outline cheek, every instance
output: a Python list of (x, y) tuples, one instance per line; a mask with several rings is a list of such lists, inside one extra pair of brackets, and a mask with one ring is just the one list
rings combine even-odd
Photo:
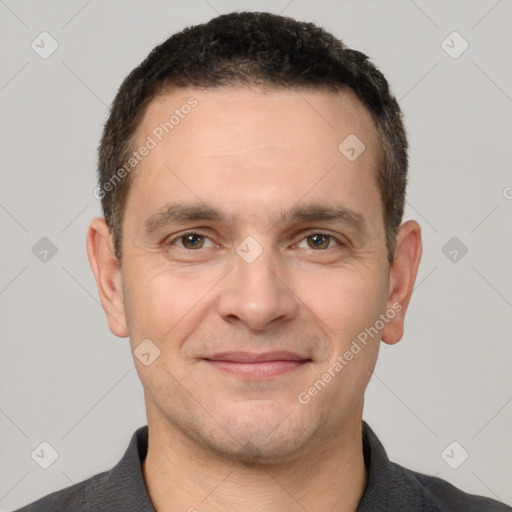
[(385, 308), (387, 295), (387, 281), (377, 272), (366, 271), (362, 272), (360, 268), (347, 268), (331, 270), (322, 276), (316, 275), (313, 283), (306, 275), (297, 280), (296, 294), (321, 322), (326, 328), (327, 335), (332, 339), (337, 339), (342, 343), (350, 340), (362, 330), (374, 324), (379, 314), (383, 312)]
[(195, 273), (189, 272), (185, 275), (170, 268), (167, 264), (152, 266), (135, 265), (127, 265), (126, 271), (129, 276), (127, 280), (125, 303), (130, 338), (149, 338), (162, 345), (162, 349), (170, 348), (168, 342), (164, 345), (163, 340), (171, 339), (184, 336), (189, 334), (191, 320), (203, 311), (208, 302), (209, 294), (212, 284), (218, 281), (218, 277), (212, 273)]

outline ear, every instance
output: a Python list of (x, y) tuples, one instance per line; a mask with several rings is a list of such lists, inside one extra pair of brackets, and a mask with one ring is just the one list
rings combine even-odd
[(393, 310), (397, 313), (385, 326), (382, 332), (382, 341), (388, 344), (395, 344), (402, 338), (403, 334), (405, 316), (413, 290), (422, 253), (421, 228), (416, 221), (411, 220), (406, 222), (401, 226), (397, 235), (397, 240), (395, 254), (390, 274), (390, 283), (387, 304), (387, 310)]
[(110, 231), (104, 219), (99, 217), (92, 220), (89, 226), (87, 237), (87, 249), (90, 266), (94, 274), (101, 302), (106, 315), (111, 332), (118, 337), (127, 337), (128, 333), (126, 325), (126, 320), (122, 288), (122, 279), (118, 261), (113, 250), (113, 243)]

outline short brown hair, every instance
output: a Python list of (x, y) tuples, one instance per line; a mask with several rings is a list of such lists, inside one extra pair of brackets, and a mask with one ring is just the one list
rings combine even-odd
[[(393, 260), (397, 233), (402, 220), (407, 182), (408, 157), (407, 152), (408, 145), (400, 108), (383, 75), (363, 53), (347, 48), (343, 42), (316, 25), (269, 13), (235, 12), (214, 18), (207, 23), (186, 28), (153, 49), (143, 62), (125, 78), (113, 102), (98, 150), (98, 189), (104, 216), (113, 237), (115, 254), (121, 264), (122, 228), (125, 204), (132, 180), (129, 173), (118, 173), (130, 156), (139, 123), (150, 101), (174, 87), (208, 87), (263, 84), (270, 87), (307, 88), (326, 88), (333, 91), (346, 87), (352, 89), (371, 114), (376, 126), (381, 146), (381, 152), (377, 179), (383, 204), (388, 258), (390, 265)], [(123, 178), (114, 183), (112, 178), (120, 174)]]

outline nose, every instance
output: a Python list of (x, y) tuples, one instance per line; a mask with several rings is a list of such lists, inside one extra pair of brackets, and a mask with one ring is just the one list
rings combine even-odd
[(293, 319), (298, 313), (299, 301), (292, 291), (291, 280), (283, 265), (276, 261), (276, 257), (268, 250), (264, 250), (260, 256), (254, 261), (248, 262), (237, 254), (234, 255), (234, 267), (222, 282), (223, 286), (218, 303), (218, 310), (223, 319), (231, 323), (241, 323), (253, 331), (263, 332), (268, 329), (270, 324), (275, 324)]

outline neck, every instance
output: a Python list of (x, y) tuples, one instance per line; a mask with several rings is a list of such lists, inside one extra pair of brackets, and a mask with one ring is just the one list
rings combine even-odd
[(283, 512), (302, 510), (317, 512), (328, 510), (334, 512), (354, 512), (365, 490), (367, 478), (362, 449), (362, 428), (361, 415), (341, 426), (331, 438), (308, 450), (308, 454), (285, 463), (248, 463), (224, 456), (197, 443), (175, 427), (163, 424), (148, 415), (149, 444), (147, 457), (142, 465), (143, 474), (153, 505), (157, 512), (187, 511), (191, 512), (236, 511), (249, 511), (254, 512), (279, 510)]

